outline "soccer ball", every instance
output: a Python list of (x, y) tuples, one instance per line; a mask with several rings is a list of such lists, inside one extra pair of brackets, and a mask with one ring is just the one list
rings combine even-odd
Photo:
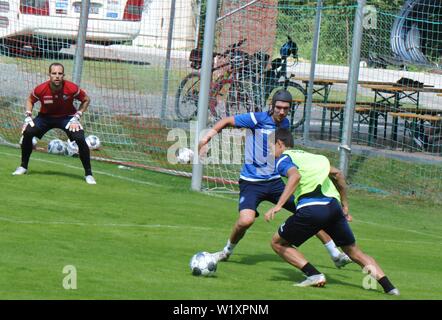
[(67, 145), (67, 146), (65, 150), (65, 155), (70, 156), (74, 156), (78, 154), (79, 153), (79, 149), (77, 143), (74, 141), (70, 141), (68, 138)]
[(206, 252), (198, 252), (191, 258), (190, 265), (191, 270), (193, 275), (198, 276), (213, 276), (217, 268), (217, 262), (215, 258), (210, 253)]
[(58, 139), (53, 139), (55, 140), (51, 140), (48, 145), (48, 153), (53, 154), (64, 154), (66, 150), (66, 146), (64, 142), (62, 140)]
[(101, 142), (99, 138), (97, 136), (93, 135), (90, 135), (86, 137), (86, 142), (89, 147), (90, 150), (95, 150), (100, 148), (101, 146)]
[(179, 148), (176, 156), (178, 163), (185, 164), (186, 164), (190, 163), (193, 158), (194, 153), (191, 149), (185, 148)]
[[(37, 143), (38, 143), (38, 139), (35, 137), (33, 137), (32, 140), (33, 149), (36, 149)], [(19, 141), (19, 144), (22, 145), (23, 137), (23, 135), (22, 135)]]

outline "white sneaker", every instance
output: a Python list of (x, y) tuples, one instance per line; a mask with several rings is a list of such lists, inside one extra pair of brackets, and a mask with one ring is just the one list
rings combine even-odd
[(306, 278), (307, 279), (299, 283), (295, 283), (294, 286), (301, 287), (315, 286), (316, 287), (322, 287), (326, 284), (326, 280), (325, 275), (321, 273), (321, 274), (311, 276)]
[(332, 259), (334, 263), (337, 268), (341, 268), (348, 264), (354, 262), (344, 253), (340, 253), (338, 257), (336, 259)]
[(399, 290), (396, 288), (393, 289), (388, 292), (387, 293), (387, 294), (392, 295), (394, 295), (399, 296), (400, 294)]
[(89, 175), (85, 177), (86, 182), (89, 184), (96, 184), (96, 181), (92, 175)]
[(227, 252), (223, 250), (222, 251), (216, 252), (211, 255), (215, 258), (217, 262), (223, 261), (227, 261), (231, 254), (232, 253)]
[(27, 173), (27, 169), (26, 169), (21, 166), (17, 168), (12, 174), (13, 175), (22, 175)]

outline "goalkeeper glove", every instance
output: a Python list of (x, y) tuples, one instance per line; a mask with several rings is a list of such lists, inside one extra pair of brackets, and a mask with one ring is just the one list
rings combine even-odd
[(23, 133), (29, 124), (32, 127), (36, 126), (35, 125), (32, 118), (32, 112), (28, 111), (26, 111), (25, 114), (24, 125), (23, 123), (22, 130), (22, 135)]
[(80, 122), (80, 119), (82, 115), (82, 111), (78, 111), (70, 120), (66, 126), (65, 129), (67, 129), (70, 131), (75, 132), (81, 130), (83, 130), (83, 128)]

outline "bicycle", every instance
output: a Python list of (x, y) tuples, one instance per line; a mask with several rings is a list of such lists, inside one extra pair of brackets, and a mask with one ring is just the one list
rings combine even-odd
[[(281, 46), (280, 51), (281, 58), (272, 59), (270, 68), (266, 69), (270, 56), (266, 53), (259, 51), (251, 55), (237, 49), (247, 40), (244, 39), (232, 45), (223, 53), (215, 53), (213, 57), (228, 57), (229, 62), (214, 67), (213, 71), (229, 66), (227, 71), (212, 82), (209, 103), (210, 114), (217, 120), (223, 117), (238, 113), (263, 111), (270, 102), (271, 97), (277, 90), (285, 89), (291, 92), (293, 99), (290, 120), (292, 129), (299, 127), (304, 122), (304, 108), (306, 97), (305, 89), (299, 84), (291, 80), (295, 76), (287, 74), (288, 57), (293, 56), (296, 64), (298, 59), (296, 43), (287, 35), (288, 41)], [(183, 120), (189, 120), (196, 116), (199, 92), (200, 72), (191, 72), (182, 80), (177, 92), (175, 100), (175, 110), (178, 117)], [(201, 66), (201, 52), (193, 49), (190, 56), (191, 67), (198, 70)]]
[[(253, 98), (252, 93), (245, 89), (243, 78), (249, 74), (246, 69), (250, 61), (250, 56), (245, 52), (238, 49), (247, 39), (243, 39), (238, 42), (230, 45), (226, 51), (222, 53), (213, 53), (214, 61), (217, 58), (225, 58), (229, 61), (220, 63), (212, 68), (212, 78), (216, 70), (227, 69), (211, 82), (210, 90), (209, 105), (210, 116), (216, 121), (233, 113), (244, 111), (249, 112), (253, 105)], [(186, 121), (196, 117), (197, 112), (200, 84), (200, 71), (194, 71), (185, 76), (181, 82), (175, 96), (175, 112), (179, 119)], [(191, 68), (197, 70), (201, 69), (202, 52), (198, 49), (193, 49), (190, 54)]]
[(292, 80), (296, 76), (293, 74), (289, 74), (287, 69), (288, 65), (288, 59), (291, 55), (295, 61), (294, 65), (298, 64), (298, 47), (288, 34), (287, 37), (287, 41), (280, 47), (280, 58), (276, 58), (272, 60), (270, 68), (265, 71), (262, 82), (262, 85), (257, 87), (258, 91), (253, 94), (261, 101), (255, 103), (261, 104), (261, 110), (271, 103), (271, 98), (275, 92), (281, 89), (289, 90), (293, 98), (291, 106), (290, 122), (292, 130), (299, 127), (304, 123), (305, 115), (305, 110), (304, 108), (307, 95), (305, 89), (298, 83)]

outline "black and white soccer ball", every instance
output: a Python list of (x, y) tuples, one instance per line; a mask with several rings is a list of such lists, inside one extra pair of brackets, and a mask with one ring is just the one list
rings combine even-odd
[(68, 156), (75, 156), (79, 154), (79, 149), (77, 143), (68, 139), (67, 141), (67, 145), (64, 154)]
[(101, 146), (101, 142), (99, 138), (95, 135), (90, 135), (86, 137), (86, 142), (89, 147), (90, 150), (95, 150), (100, 148)]
[(190, 164), (193, 159), (194, 151), (188, 148), (179, 148), (177, 151), (176, 158), (178, 163), (185, 164)]
[(211, 276), (215, 274), (217, 267), (217, 262), (214, 256), (211, 254), (207, 252), (198, 252), (191, 258), (190, 263), (190, 267), (193, 275), (198, 276)]
[(59, 139), (54, 139), (50, 141), (48, 145), (48, 153), (53, 154), (63, 155), (66, 151), (66, 143)]

